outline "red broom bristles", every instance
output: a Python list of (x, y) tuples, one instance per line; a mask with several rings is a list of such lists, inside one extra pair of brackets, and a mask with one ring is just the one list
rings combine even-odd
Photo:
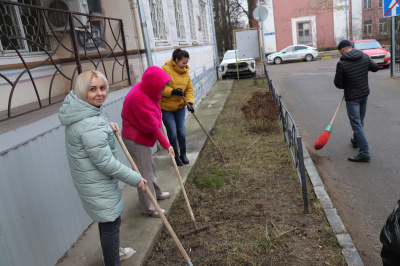
[(328, 141), (330, 137), (330, 134), (331, 132), (327, 130), (325, 130), (315, 142), (314, 144), (314, 148), (317, 150), (323, 148)]
[(331, 121), (331, 122), (325, 130), (315, 142), (314, 144), (314, 148), (317, 150), (323, 148), (328, 141), (331, 133), (332, 125), (333, 122), (343, 101), (344, 97), (345, 96), (343, 96)]

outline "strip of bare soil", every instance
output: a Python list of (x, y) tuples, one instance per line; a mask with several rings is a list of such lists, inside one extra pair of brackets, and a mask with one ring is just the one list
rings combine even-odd
[[(254, 92), (267, 92), (267, 83), (262, 79), (246, 79), (235, 81), (230, 95), (212, 131), (211, 135), (221, 148), (225, 156), (229, 158), (229, 176), (222, 162), (218, 160), (219, 154), (211, 142), (207, 141), (196, 163), (189, 176), (185, 186), (198, 226), (211, 225), (211, 227), (179, 239), (195, 265), (346, 265), (337, 241), (326, 219), (322, 208), (315, 196), (309, 182), (308, 187), (310, 210), (309, 214), (304, 213), (301, 189), (296, 171), (288, 148), (283, 136), (279, 120), (266, 132), (258, 133), (245, 119), (241, 109), (251, 97)], [(146, 265), (187, 265), (167, 230), (164, 228)], [(168, 220), (177, 234), (194, 229), (182, 195), (176, 202), (170, 212)]]

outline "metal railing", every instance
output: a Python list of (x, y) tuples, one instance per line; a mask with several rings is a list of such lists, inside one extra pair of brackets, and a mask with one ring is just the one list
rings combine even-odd
[(286, 142), (287, 142), (294, 162), (301, 186), (302, 190), (303, 197), (304, 209), (305, 213), (309, 213), (309, 208), (307, 190), (306, 178), (304, 162), (303, 153), (303, 146), (301, 136), (300, 136), (293, 118), (292, 117), (287, 109), (284, 105), (281, 99), (281, 95), (279, 93), (276, 89), (273, 82), (268, 73), (265, 62), (264, 64), (265, 76), (267, 80), (270, 92), (271, 92), (276, 103), (279, 109), (280, 117)]
[[(6, 57), (10, 64), (0, 64), (0, 87), (10, 86), (8, 98), (7, 118), (0, 120), (0, 122), (28, 113), (61, 101), (52, 102), (53, 90), (56, 84), (60, 86), (59, 78), (65, 78), (65, 91), (72, 89), (74, 78), (85, 69), (96, 69), (104, 73), (111, 85), (127, 81), (131, 86), (127, 53), (122, 19), (113, 18), (38, 6), (40, 2), (36, 0), (26, 0), (29, 4), (0, 0), (0, 60)], [(13, 102), (13, 96), (18, 85), (26, 89), (26, 82), (23, 87), (21, 83), (29, 81), (34, 91), (38, 105), (25, 112), (17, 114), (12, 114)], [(39, 91), (43, 91), (42, 86), (39, 90), (38, 80), (32, 72), (39, 72), (43, 66), (52, 67), (49, 82), (49, 87), (45, 89), (47, 95), (40, 95)], [(44, 106), (41, 99), (48, 99), (48, 104)], [(32, 63), (32, 55), (39, 59)]]

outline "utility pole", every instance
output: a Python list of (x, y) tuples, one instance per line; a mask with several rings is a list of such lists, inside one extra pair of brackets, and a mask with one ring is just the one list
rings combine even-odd
[(348, 9), (347, 0), (345, 0), (345, 5), (346, 21), (346, 39), (349, 40), (349, 28), (348, 13)]

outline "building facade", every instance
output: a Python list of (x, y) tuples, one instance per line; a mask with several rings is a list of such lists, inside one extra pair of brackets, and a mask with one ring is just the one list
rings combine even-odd
[[(212, 18), (212, 0), (129, 0), (121, 1), (99, 0), (22, 0), (8, 1), (0, 0), (0, 89), (0, 121), (15, 121), (16, 117), (63, 100), (72, 88), (78, 74), (86, 70), (95, 69), (104, 73), (109, 81), (111, 92), (104, 104), (104, 114), (112, 121), (121, 124), (121, 113), (123, 101), (131, 86), (138, 82), (148, 65), (161, 66), (171, 58), (173, 50), (179, 47), (188, 51), (190, 55), (189, 64), (196, 104), (210, 91), (217, 78), (217, 56), (215, 52)], [(54, 265), (72, 246), (93, 221), (85, 212), (74, 187), (70, 175), (64, 142), (65, 134), (56, 113), (43, 119), (0, 135), (0, 261), (0, 265)], [(119, 150), (121, 162), (130, 165)]]
[(298, 0), (294, 5), (292, 1), (282, 0), (268, 1), (264, 5), (268, 10), (268, 17), (263, 23), (265, 49), (265, 53), (270, 53), (278, 51), (290, 45), (302, 44), (316, 47), (319, 49), (327, 49), (336, 47), (340, 40), (347, 38), (353, 40), (368, 38), (374, 38), (385, 42), (389, 42), (390, 22), (389, 18), (383, 18), (383, 0)]

